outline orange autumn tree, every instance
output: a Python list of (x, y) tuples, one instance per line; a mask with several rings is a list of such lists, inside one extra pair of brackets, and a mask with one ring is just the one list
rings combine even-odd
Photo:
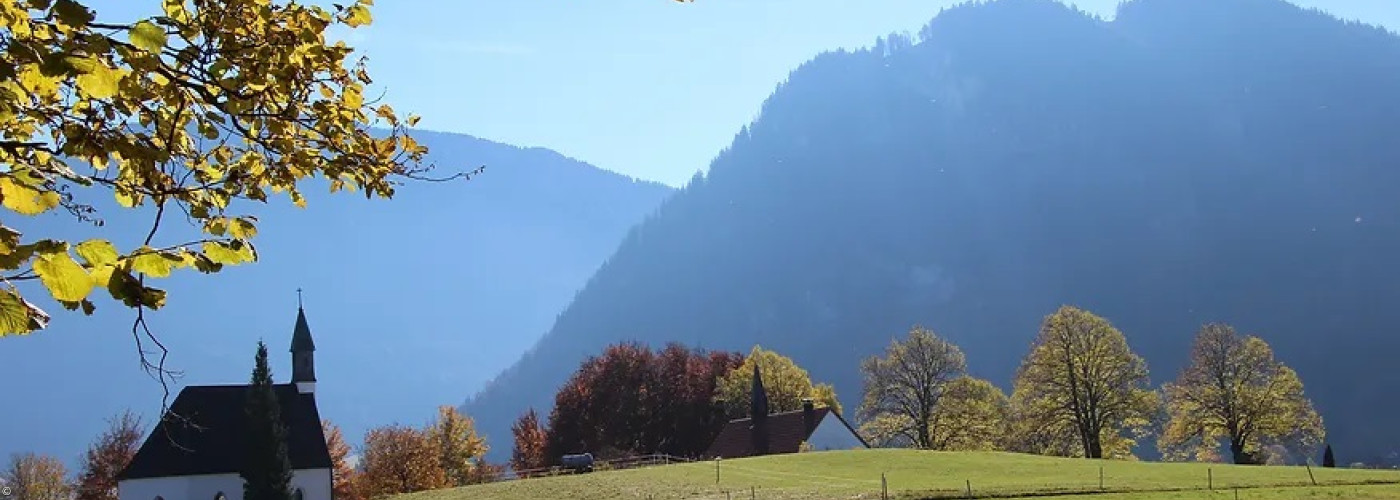
[(460, 413), (455, 407), (448, 405), (439, 406), (437, 419), (426, 430), (433, 441), (440, 458), (440, 463), (450, 485), (461, 486), (482, 481), (489, 477), (488, 470), (479, 471), (484, 475), (479, 478), (474, 475), (475, 469), (483, 464), (483, 457), (489, 449), (485, 442), (476, 432), (473, 419)]
[(332, 483), (333, 497), (340, 500), (363, 500), (355, 484), (356, 478), (356, 471), (348, 464), (348, 457), (351, 451), (344, 439), (339, 427), (328, 420), (322, 420), (322, 428), (332, 462)]
[(71, 498), (71, 487), (66, 480), (67, 474), (66, 469), (61, 461), (53, 457), (31, 453), (13, 454), (8, 467), (0, 472), (0, 483), (5, 484), (5, 491), (0, 491), (7, 500), (11, 498), (18, 500), (66, 500)]
[(547, 436), (539, 421), (537, 413), (532, 407), (512, 425), (512, 430), (514, 441), (510, 466), (517, 474), (524, 471), (546, 467), (546, 456)]
[(360, 486), (365, 495), (370, 498), (441, 488), (448, 485), (447, 475), (442, 467), (440, 453), (436, 442), (428, 431), (396, 424), (390, 426), (373, 429), (366, 434), (360, 462)]

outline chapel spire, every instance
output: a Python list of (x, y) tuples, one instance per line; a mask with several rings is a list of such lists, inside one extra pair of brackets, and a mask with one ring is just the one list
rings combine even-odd
[(301, 289), (298, 289), (298, 311), (291, 344), (291, 349), (293, 365), (292, 370), (292, 382), (296, 384), (298, 391), (305, 394), (314, 393), (316, 379), (315, 375), (314, 356), (315, 347), (302, 303)]
[(753, 370), (753, 384), (751, 390), (750, 426), (752, 446), (755, 455), (765, 455), (769, 453), (769, 435), (767, 421), (769, 413), (769, 403), (763, 383), (756, 358)]

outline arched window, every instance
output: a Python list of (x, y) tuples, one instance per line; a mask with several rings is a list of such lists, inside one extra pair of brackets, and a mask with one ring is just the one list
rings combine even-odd
[(219, 492), (214, 496), (214, 500), (228, 500), (223, 492)]
[(164, 500), (163, 496), (157, 495), (154, 500)]
[(294, 490), (294, 497), (293, 495), (294, 500), (304, 500), (304, 494), (302, 489), (298, 488)]

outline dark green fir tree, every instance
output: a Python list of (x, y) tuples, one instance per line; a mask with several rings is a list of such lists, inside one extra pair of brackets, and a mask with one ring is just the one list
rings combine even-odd
[(253, 374), (245, 406), (247, 429), (243, 462), (240, 474), (244, 484), (244, 500), (290, 500), (291, 467), (286, 444), (287, 431), (281, 420), (280, 410), (268, 362), (266, 345), (259, 341)]
[(1323, 457), (1323, 467), (1331, 468), (1335, 467), (1335, 458), (1330, 444), (1328, 444), (1325, 449)]

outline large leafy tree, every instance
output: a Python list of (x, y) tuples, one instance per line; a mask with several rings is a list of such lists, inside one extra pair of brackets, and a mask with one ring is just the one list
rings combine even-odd
[(449, 484), (457, 486), (467, 485), (471, 482), (473, 469), (479, 465), (488, 449), (487, 444), (476, 432), (473, 420), (469, 417), (462, 414), (452, 405), (439, 406), (437, 420), (428, 428), (428, 432), (439, 454), (441, 465)]
[(88, 448), (83, 456), (76, 488), (76, 500), (117, 500), (118, 475), (127, 466), (138, 450), (144, 433), (139, 417), (127, 410), (109, 421), (109, 426)]
[(917, 326), (910, 331), (905, 339), (892, 341), (882, 356), (872, 356), (862, 361), (861, 368), (864, 379), (864, 399), (858, 411), (863, 421), (879, 421), (883, 427), (899, 423), (895, 429), (885, 429), (903, 436), (912, 446), (922, 449), (935, 449), (933, 434), (944, 422), (936, 422), (935, 411), (944, 404), (943, 399), (949, 384), (964, 374), (966, 367), (965, 357), (957, 346), (937, 336), (930, 330)]
[(546, 452), (549, 462), (566, 453), (590, 452), (601, 457), (632, 453), (666, 453), (684, 456), (699, 455), (725, 422), (715, 409), (713, 398), (722, 378), (738, 365), (742, 358), (738, 353), (708, 352), (671, 343), (658, 354), (640, 343), (611, 344), (600, 355), (588, 358), (557, 393), (549, 419)]
[(247, 425), (240, 474), (243, 483), (245, 500), (290, 500), (292, 472), (287, 447), (287, 430), (281, 418), (281, 412), (268, 362), (266, 345), (259, 341), (255, 358), (255, 365), (248, 390), (245, 408)]
[[(141, 313), (164, 306), (167, 295), (147, 278), (164, 278), (183, 268), (208, 273), (258, 259), (252, 243), (258, 220), (242, 212), (238, 200), (265, 202), (279, 194), (304, 207), (303, 180), (324, 179), (331, 190), (359, 190), (367, 197), (391, 197), (400, 180), (428, 178), (421, 162), (426, 149), (404, 133), (418, 118), (402, 118), (389, 106), (365, 98), (370, 79), (362, 59), (353, 61), (353, 48), (326, 36), (335, 27), (355, 28), (370, 23), (369, 0), (357, 0), (328, 8), (268, 0), (162, 0), (162, 14), (146, 19), (108, 20), (76, 0), (0, 1), (0, 203), (11, 220), (61, 210), (94, 225), (88, 233), (68, 242), (40, 228), (26, 234), (0, 222), (0, 336), (43, 330), (51, 316), (30, 300), (41, 289), (67, 309), (92, 313), (96, 306), (94, 291), (102, 288), (117, 303), (137, 310), (133, 332), (153, 340)], [(137, 235), (104, 234), (95, 203), (99, 196), (111, 196), (119, 206), (151, 214), (151, 224)], [(171, 215), (189, 223), (199, 237), (161, 237)]]
[(1223, 440), (1234, 463), (1263, 463), (1263, 448), (1279, 444), (1304, 455), (1310, 454), (1325, 436), (1322, 420), (1303, 391), (1303, 385), (1296, 372), (1276, 360), (1269, 345), (1259, 337), (1239, 335), (1231, 326), (1219, 323), (1203, 325), (1194, 340), (1190, 361), (1176, 381), (1165, 385), (1166, 407), (1169, 420), (1158, 444), (1165, 457), (1206, 459), (1214, 457)]
[(360, 461), (361, 470), (359, 478), (364, 495), (369, 498), (377, 498), (392, 495), (440, 488), (449, 484), (446, 474), (442, 467), (440, 454), (436, 442), (428, 431), (400, 425), (371, 429), (366, 435)]
[(716, 409), (713, 399), (721, 377), (733, 371), (744, 358), (737, 352), (693, 350), (672, 342), (656, 355), (654, 385), (647, 390), (655, 411), (648, 433), (647, 443), (654, 445), (654, 451), (680, 456), (697, 456), (705, 450), (727, 421)]
[(768, 399), (769, 411), (775, 413), (800, 410), (804, 399), (812, 398), (818, 407), (829, 407), (839, 412), (841, 408), (833, 387), (824, 383), (814, 384), (808, 372), (791, 359), (776, 352), (754, 346), (740, 365), (719, 380), (716, 398), (722, 400), (730, 417), (737, 418), (746, 417), (750, 407), (754, 364), (758, 365)]
[[(938, 404), (931, 415), (928, 432), (929, 440), (928, 449), (955, 451), (984, 451), (1000, 449), (1003, 445), (1009, 403), (1005, 392), (988, 381), (964, 375), (948, 382)], [(867, 440), (880, 447), (914, 447), (916, 442), (911, 431), (914, 426), (909, 416), (893, 412), (879, 414), (863, 422), (860, 431)]]
[(332, 487), (333, 497), (339, 500), (362, 500), (359, 489), (355, 486), (356, 472), (349, 464), (348, 460), (351, 450), (344, 438), (340, 428), (329, 420), (322, 419), (322, 430), (332, 462)]
[(71, 496), (71, 487), (66, 480), (66, 469), (61, 461), (53, 457), (31, 453), (13, 454), (9, 465), (3, 473), (3, 483), (10, 489), (8, 498), (27, 500), (68, 500)]
[(1023, 420), (1020, 431), (1038, 435), (1020, 440), (1039, 443), (1037, 452), (1071, 454), (1089, 458), (1128, 457), (1137, 439), (1145, 435), (1159, 403), (1156, 394), (1150, 390), (1146, 362), (1130, 349), (1123, 334), (1107, 320), (1087, 311), (1069, 306), (1064, 306), (1045, 318), (1029, 353), (1018, 370), (1012, 398), (1016, 416)]

